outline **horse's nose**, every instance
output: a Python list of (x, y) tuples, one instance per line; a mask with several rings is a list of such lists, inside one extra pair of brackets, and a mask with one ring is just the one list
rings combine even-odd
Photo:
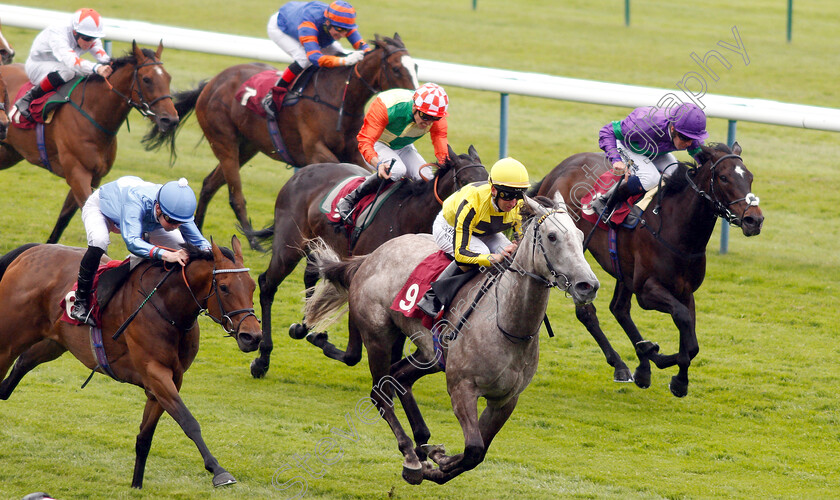
[(592, 282), (593, 281), (584, 280), (576, 283), (573, 288), (576, 295), (584, 301), (591, 302), (595, 297), (600, 284), (596, 281)]
[(256, 350), (259, 346), (262, 336), (261, 332), (256, 333), (246, 332), (240, 332), (236, 337), (241, 350), (244, 352), (250, 352)]
[(0, 123), (0, 140), (5, 140), (7, 133), (8, 127), (8, 123)]
[(763, 214), (759, 214), (757, 215), (749, 215), (744, 217), (741, 224), (742, 230), (745, 236), (751, 236), (758, 235), (762, 229), (764, 218)]
[(162, 132), (166, 132), (177, 126), (179, 122), (179, 118), (176, 116), (172, 117), (168, 116), (159, 116), (157, 121), (158, 127)]

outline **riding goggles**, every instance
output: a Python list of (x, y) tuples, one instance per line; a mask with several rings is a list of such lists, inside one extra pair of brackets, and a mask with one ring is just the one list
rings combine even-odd
[(94, 37), (86, 35), (81, 34), (77, 34), (78, 38), (81, 40), (86, 42), (90, 42), (96, 40), (96, 37)]
[(419, 116), (419, 117), (422, 121), (429, 122), (436, 122), (442, 119), (442, 117), (435, 116), (429, 115), (423, 112), (418, 110)]
[(502, 200), (507, 201), (523, 199), (524, 197), (524, 189), (519, 189), (503, 188), (496, 186), (498, 197)]

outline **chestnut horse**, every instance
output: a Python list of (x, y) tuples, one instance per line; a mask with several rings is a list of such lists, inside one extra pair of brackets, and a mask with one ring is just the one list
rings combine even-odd
[[(693, 169), (682, 163), (643, 213), (639, 226), (634, 229), (619, 227), (616, 231), (617, 258), (611, 256), (608, 231), (596, 228), (587, 248), (602, 267), (618, 280), (609, 308), (635, 347), (640, 362), (633, 376), (601, 330), (594, 305), (586, 304), (576, 306), (576, 315), (599, 344), (614, 372), (615, 381), (632, 382), (642, 388), (649, 388), (651, 379), (650, 360), (661, 370), (678, 364), (678, 374), (672, 377), (669, 388), (676, 397), (687, 395), (689, 366), (699, 350), (695, 327), (696, 319), (694, 293), (700, 286), (705, 276), (707, 246), (718, 217), (741, 228), (745, 236), (759, 235), (764, 219), (758, 199), (751, 191), (753, 176), (740, 158), (741, 148), (736, 142), (731, 149), (725, 145), (704, 146), (697, 157), (701, 164)], [(580, 200), (593, 185), (599, 174), (610, 168), (604, 155), (599, 153), (580, 153), (567, 158), (531, 189), (531, 193), (550, 196), (558, 192), (570, 202), (577, 226), (589, 235), (594, 225), (582, 217)], [(654, 309), (671, 315), (680, 335), (679, 352), (670, 355), (660, 354), (658, 345), (643, 338), (630, 316), (631, 298), (635, 294), (642, 309)]]
[(15, 55), (15, 51), (5, 38), (0, 31), (0, 65), (5, 65), (11, 63)]
[[(378, 214), (361, 234), (351, 252), (347, 238), (343, 232), (337, 233), (319, 207), (325, 196), (342, 180), (355, 175), (367, 175), (366, 171), (357, 165), (343, 164), (322, 164), (310, 165), (296, 172), (278, 193), (272, 227), (249, 234), (259, 239), (272, 238), (272, 257), (267, 270), (259, 276), (260, 302), (263, 318), (263, 340), (260, 346), (260, 356), (251, 363), (251, 372), (254, 377), (263, 377), (267, 371), (273, 346), (271, 331), (271, 308), (278, 287), (310, 251), (308, 243), (318, 237), (343, 257), (369, 253), (386, 241), (403, 234), (414, 233), (429, 233), (443, 199), (467, 184), (488, 179), (488, 174), (475, 149), (472, 145), (466, 154), (456, 155), (450, 146), (448, 158), (439, 168), (432, 182), (405, 182), (383, 204)], [(331, 345), (325, 332), (309, 335), (309, 329), (305, 323), (291, 325), (289, 332), (294, 339), (305, 338), (323, 350), (324, 354), (352, 366), (359, 361), (361, 355), (348, 355)], [(317, 272), (304, 272), (305, 289), (313, 287), (318, 280)], [(350, 344), (357, 344), (360, 339), (351, 337)]]
[[(412, 485), (428, 480), (441, 484), (475, 467), (484, 460), (491, 442), (509, 418), (536, 371), (539, 358), (539, 332), (552, 288), (557, 287), (579, 304), (591, 303), (600, 286), (582, 251), (583, 233), (577, 228), (558, 194), (546, 209), (535, 200), (525, 197), (526, 209), (535, 214), (522, 224), (524, 234), (511, 264), (498, 274), (480, 273), (460, 290), (453, 303), (471, 304), (475, 312), (467, 320), (461, 315), (467, 307), (450, 309), (435, 329), (443, 327), (436, 339), (419, 319), (408, 318), (390, 307), (416, 266), (439, 248), (430, 234), (403, 235), (387, 242), (368, 255), (342, 262), (324, 246), (315, 251), (314, 259), (324, 278), (306, 303), (306, 322), (316, 326), (349, 303), (348, 329), (360, 335), (367, 353), (373, 386), (370, 397), (394, 434), (403, 457), (403, 478)], [(438, 359), (445, 362), (445, 379), (453, 410), (461, 426), (465, 442), (462, 454), (447, 455), (443, 446), (427, 446), (430, 435), (412, 392), (413, 383), (422, 376), (439, 371)], [(396, 390), (412, 429), (415, 442), (407, 435), (395, 414), (392, 397)], [(393, 353), (407, 337), (418, 347), (416, 352), (392, 365)], [(477, 403), (483, 396), (486, 406), (479, 417)]]
[[(150, 117), (159, 127), (169, 129), (177, 124), (178, 117), (170, 96), (170, 77), (159, 58), (164, 46), (159, 45), (156, 52), (138, 48), (134, 42), (128, 55), (111, 61), (113, 72), (107, 81), (98, 75), (90, 75), (75, 88), (68, 104), (59, 107), (44, 132), (47, 163), (43, 161), (38, 146), (35, 129), (26, 130), (11, 126), (4, 142), (0, 144), (0, 170), (11, 167), (24, 159), (65, 179), (70, 188), (55, 226), (47, 242), (56, 243), (72, 217), (113, 166), (117, 147), (117, 133), (132, 108), (138, 109), (143, 116)], [(21, 63), (0, 67), (0, 74), (6, 81), (12, 99), (28, 80)]]
[[(194, 360), (199, 348), (198, 314), (204, 311), (234, 337), (243, 353), (255, 350), (260, 340), (260, 325), (253, 313), (253, 294), (256, 285), (244, 267), (240, 243), (234, 236), (231, 251), (212, 244), (212, 253), (190, 248), (190, 262), (164, 281), (160, 278), (172, 274), (157, 262), (145, 261), (133, 270), (124, 286), (116, 292), (104, 310), (101, 326), (105, 361), (91, 349), (92, 338), (86, 325), (74, 326), (59, 319), (63, 312), (59, 304), (75, 281), (84, 249), (55, 245), (28, 244), (0, 257), (0, 314), (4, 319), (0, 325), (0, 379), (4, 378), (12, 364), (17, 359), (7, 378), (0, 383), (0, 399), (7, 400), (23, 376), (38, 365), (55, 359), (68, 350), (87, 367), (106, 374), (109, 368), (115, 379), (143, 387), (147, 399), (135, 447), (136, 457), (132, 486), (140, 489), (155, 428), (164, 410), (170, 414), (199, 449), (206, 469), (212, 473), (214, 486), (234, 483), (236, 479), (221, 466), (206, 446), (198, 423), (186, 407), (179, 394), (185, 372)], [(137, 314), (115, 341), (112, 336), (132, 313)]]
[[(284, 106), (277, 117), (279, 131), (294, 168), (310, 164), (343, 162), (366, 165), (359, 151), (356, 137), (362, 125), (365, 104), (376, 92), (397, 87), (415, 89), (418, 85), (415, 66), (399, 35), (393, 37), (377, 38), (372, 43), (374, 47), (355, 67), (320, 68), (302, 93), (290, 92), (285, 99), (297, 96), (301, 99), (293, 106)], [(234, 66), (192, 90), (176, 93), (175, 106), (180, 116), (185, 117), (194, 109), (199, 123), (219, 163), (204, 180), (199, 196), (195, 219), (197, 226), (202, 227), (208, 204), (221, 186), (227, 183), (230, 204), (241, 227), (248, 231), (252, 230), (246, 207), (239, 169), (259, 152), (279, 161), (287, 161), (276, 151), (270, 136), (266, 119), (257, 115), (235, 100), (235, 95), (243, 83), (255, 74), (276, 68), (263, 64), (254, 63)], [(164, 129), (155, 125), (143, 140), (147, 149), (159, 149), (165, 142), (175, 158), (175, 129)], [(256, 241), (248, 238), (252, 248), (261, 250)]]

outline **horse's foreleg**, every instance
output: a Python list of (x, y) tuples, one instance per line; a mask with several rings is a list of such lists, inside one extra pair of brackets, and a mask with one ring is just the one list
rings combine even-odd
[[(449, 388), (453, 410), (462, 428), (465, 441), (465, 445), (463, 453), (450, 456), (445, 455), (442, 447), (429, 453), (429, 458), (438, 464), (439, 470), (428, 468), (424, 469), (424, 478), (442, 484), (464, 472), (473, 469), (483, 460), (486, 453), (486, 448), (479, 422), (477, 410), (478, 390), (471, 381), (462, 381), (461, 383)], [(499, 426), (505, 422), (510, 413), (508, 412)]]
[[(413, 432), (416, 453), (421, 461), (426, 460), (426, 452), (423, 447), (428, 443), (430, 436), (430, 431), (423, 418), (413, 394), (413, 384), (422, 377), (440, 371), (438, 364), (428, 362), (419, 350), (410, 356), (399, 360), (390, 367), (391, 374), (406, 391), (399, 393), (400, 400)], [(400, 342), (395, 345), (402, 345)]]
[(152, 364), (148, 369), (143, 381), (144, 386), (150, 391), (164, 409), (177, 422), (184, 432), (196, 445), (204, 461), (205, 469), (213, 474), (213, 485), (217, 487), (235, 483), (234, 477), (222, 467), (211, 453), (205, 443), (201, 434), (200, 425), (187, 408), (181, 399), (171, 370), (159, 364)]
[(324, 355), (330, 358), (341, 362), (349, 366), (353, 366), (359, 362), (361, 358), (361, 353), (363, 344), (358, 330), (352, 320), (348, 324), (348, 345), (346, 351), (342, 351), (329, 342), (327, 334), (323, 332), (319, 333), (309, 333), (306, 337), (307, 341), (322, 349)]
[[(66, 351), (65, 347), (58, 343), (48, 339), (43, 339), (32, 345), (18, 357), (8, 377), (0, 383), (0, 400), (7, 400), (22, 378), (30, 371), (39, 365), (43, 363), (51, 361), (59, 357)], [(0, 366), (0, 374), (4, 374), (8, 365), (5, 367)]]
[(377, 338), (375, 344), (368, 345), (367, 349), (370, 369), (374, 385), (371, 392), (371, 398), (378, 409), (382, 418), (386, 420), (397, 440), (398, 448), (404, 457), (402, 477), (410, 484), (420, 484), (423, 480), (423, 468), (419, 459), (414, 450), (413, 443), (404, 430), (394, 411), (393, 394), (395, 390), (402, 395), (406, 390), (395, 378), (390, 375), (390, 360), (391, 350), (383, 336)]
[(614, 368), (614, 382), (632, 382), (633, 378), (628, 367), (611, 345), (609, 341), (601, 328), (596, 312), (595, 305), (591, 304), (585, 304), (577, 305), (575, 310), (577, 319), (584, 325), (601, 349), (605, 356), (608, 364)]
[(136, 456), (134, 472), (132, 483), (133, 488), (142, 488), (145, 467), (156, 426), (164, 410), (152, 394), (147, 393), (147, 401), (145, 407), (142, 421), (140, 427), (140, 431), (137, 436), (135, 448)]
[(64, 230), (65, 230), (78, 208), (78, 204), (72, 190), (72, 188), (68, 193), (59, 215), (57, 222), (52, 232), (47, 241), (48, 244), (53, 244), (57, 243)]
[(688, 369), (692, 360), (699, 351), (695, 328), (694, 298), (691, 294), (685, 304), (675, 297), (663, 286), (654, 280), (650, 280), (645, 284), (644, 293), (639, 295), (639, 304), (646, 309), (653, 309), (670, 314), (680, 333), (680, 345), (678, 353), (670, 355), (663, 355), (655, 351), (648, 355), (660, 370), (677, 364), (680, 372), (671, 379), (669, 387), (672, 393), (679, 398), (687, 395), (688, 383)]
[(639, 360), (639, 364), (634, 373), (632, 379), (639, 388), (649, 388), (651, 381), (651, 370), (648, 354), (658, 350), (658, 346), (652, 343), (644, 341), (642, 336), (632, 319), (630, 314), (632, 294), (631, 290), (619, 282), (617, 284), (609, 307), (611, 312), (627, 335), (635, 349)]

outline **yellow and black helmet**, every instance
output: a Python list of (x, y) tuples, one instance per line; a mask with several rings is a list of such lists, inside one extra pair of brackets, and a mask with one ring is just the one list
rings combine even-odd
[(523, 164), (515, 159), (508, 157), (499, 160), (493, 165), (490, 171), (490, 182), (498, 191), (515, 194), (519, 199), (526, 189), (530, 187), (529, 176), (527, 170)]

